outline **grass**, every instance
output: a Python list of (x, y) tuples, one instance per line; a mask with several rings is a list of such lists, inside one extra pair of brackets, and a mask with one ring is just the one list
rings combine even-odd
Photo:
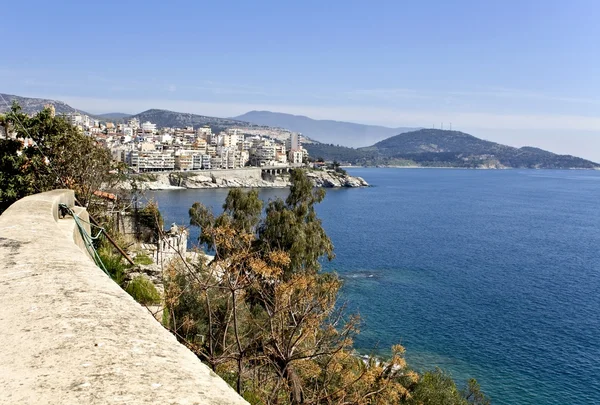
[(97, 251), (101, 260), (109, 274), (112, 280), (121, 286), (124, 284), (126, 271), (128, 267), (123, 261), (121, 256), (112, 253), (109, 249), (102, 248)]
[(147, 255), (143, 253), (140, 253), (135, 256), (134, 261), (136, 264), (145, 265), (150, 265), (154, 263), (153, 259)]
[[(128, 293), (138, 302), (143, 305), (157, 304), (161, 302), (161, 298), (160, 294), (152, 282), (147, 278), (143, 276), (137, 276), (127, 283), (126, 276), (127, 271), (131, 266), (126, 263), (120, 254), (115, 254), (109, 246), (105, 245), (98, 249), (99, 256), (111, 278), (115, 282)], [(138, 253), (133, 261), (137, 264), (144, 265), (152, 264), (154, 260), (144, 253)]]

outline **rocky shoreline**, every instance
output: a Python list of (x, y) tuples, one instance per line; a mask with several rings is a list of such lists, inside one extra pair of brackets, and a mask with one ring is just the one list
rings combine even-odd
[[(197, 172), (148, 173), (134, 177), (139, 180), (138, 186), (144, 189), (151, 190), (190, 189), (231, 188), (285, 188), (290, 186), (289, 174), (267, 175), (256, 174), (249, 171), (241, 173), (234, 171), (223, 171)], [(360, 177), (356, 177), (330, 170), (308, 170), (307, 175), (316, 187), (331, 188), (346, 188), (369, 187), (368, 183)]]

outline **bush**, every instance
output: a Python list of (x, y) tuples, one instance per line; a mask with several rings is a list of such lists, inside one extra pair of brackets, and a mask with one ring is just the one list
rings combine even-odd
[(137, 302), (143, 305), (157, 304), (161, 302), (161, 297), (158, 291), (154, 285), (150, 280), (145, 277), (141, 276), (137, 276), (127, 284), (127, 286), (125, 289)]
[(137, 177), (138, 180), (142, 182), (154, 182), (158, 180), (158, 176), (156, 174), (146, 173), (142, 173), (144, 174), (139, 174)]

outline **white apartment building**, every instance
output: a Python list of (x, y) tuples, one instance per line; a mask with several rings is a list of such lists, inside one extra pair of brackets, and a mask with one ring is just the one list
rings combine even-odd
[(298, 133), (292, 132), (289, 137), (286, 141), (286, 146), (288, 150), (297, 150), (301, 148), (300, 134)]
[(150, 121), (147, 121), (142, 124), (141, 125), (142, 130), (146, 133), (154, 133), (156, 130), (156, 124), (151, 123)]
[(202, 139), (209, 142), (212, 135), (212, 131), (210, 127), (201, 127), (203, 128), (198, 128), (196, 131), (196, 135), (197, 139)]
[(268, 140), (263, 140), (256, 148), (252, 149), (254, 158), (257, 166), (268, 166), (273, 165), (276, 158), (276, 147), (274, 143)]
[(136, 150), (129, 152), (127, 162), (133, 169), (139, 172), (164, 171), (174, 170), (175, 166), (175, 156), (171, 153), (165, 153), (157, 151), (147, 152), (139, 152)]
[(75, 126), (79, 126), (83, 127), (87, 121), (88, 125), (89, 123), (89, 117), (78, 113), (70, 113), (64, 116), (68, 123), (69, 122), (71, 125)]
[(195, 151), (196, 150), (200, 152), (205, 153), (207, 152), (207, 144), (206, 140), (199, 138), (193, 143), (193, 147)]
[(206, 154), (194, 154), (192, 155), (193, 165), (193, 170), (205, 170), (210, 169), (212, 168), (211, 161), (211, 156)]
[(184, 171), (193, 170), (193, 154), (189, 153), (183, 153), (177, 154), (176, 152), (174, 160), (174, 166), (176, 170), (180, 170)]
[(230, 134), (228, 133), (222, 136), (222, 145), (225, 147), (236, 147), (238, 143), (238, 135), (236, 134)]
[(128, 120), (128, 125), (134, 132), (140, 129), (140, 121), (136, 118), (132, 118)]
[(297, 164), (302, 164), (303, 162), (304, 153), (302, 149), (296, 149), (294, 150), (290, 150), (288, 154), (289, 159), (289, 163), (296, 165)]

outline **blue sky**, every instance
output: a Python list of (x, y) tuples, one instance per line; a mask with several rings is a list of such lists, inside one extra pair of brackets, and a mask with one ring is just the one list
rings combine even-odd
[(575, 154), (600, 161), (600, 2), (595, 0), (567, 1), (337, 1), (226, 1), (214, 2), (152, 1), (56, 2), (34, 1), (5, 3), (2, 8), (3, 50), (0, 60), (0, 92), (27, 96), (56, 98), (93, 113), (117, 111), (135, 113), (152, 107), (209, 115), (234, 116), (256, 108), (307, 115), (318, 119), (334, 119), (391, 126), (439, 126), (442, 122), (480, 137), (517, 146), (536, 145), (557, 152)]

